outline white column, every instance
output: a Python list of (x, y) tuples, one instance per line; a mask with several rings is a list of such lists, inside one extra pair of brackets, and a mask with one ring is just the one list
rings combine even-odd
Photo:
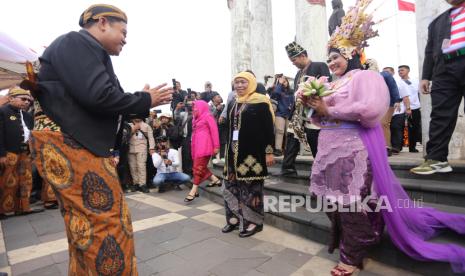
[(325, 0), (295, 0), (296, 28), (296, 42), (303, 46), (306, 50), (311, 60), (316, 61), (325, 61), (327, 56), (327, 43), (329, 38), (328, 33)]
[[(429, 0), (423, 0), (419, 1), (416, 1), (416, 13), (417, 35), (417, 40), (418, 50), (420, 79), (421, 77), (424, 56), (424, 52), (427, 40), (428, 30), (428, 26), (430, 22), (444, 11), (451, 7), (445, 1)], [(456, 159), (465, 159), (465, 122), (463, 102), (459, 110), (459, 115), (456, 127), (449, 146), (449, 154), (448, 158), (451, 160)], [(429, 128), (431, 108), (431, 99), (430, 95), (426, 95), (420, 94), (422, 118), (423, 146), (426, 147), (426, 144), (429, 138)]]
[(251, 68), (255, 74), (258, 81), (260, 82), (264, 82), (264, 75), (274, 75), (274, 61), (273, 42), (272, 11), (271, 0), (251, 0), (251, 12), (252, 16), (251, 33)]
[(228, 0), (228, 6), (231, 12), (231, 64), (232, 68), (231, 72), (233, 76), (240, 72), (251, 68), (251, 19), (251, 14), (249, 6), (249, 0)]

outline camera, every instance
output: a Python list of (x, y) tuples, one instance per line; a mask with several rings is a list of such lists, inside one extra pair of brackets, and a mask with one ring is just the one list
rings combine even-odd
[(176, 80), (174, 77), (172, 80), (173, 89), (176, 90)]
[(196, 97), (196, 92), (192, 91), (191, 88), (187, 88), (187, 96), (184, 101), (185, 106), (187, 111), (190, 112), (192, 112), (192, 108), (193, 102), (196, 100), (195, 95)]
[(161, 145), (159, 148), (160, 154), (163, 160), (164, 158), (164, 160), (168, 159), (168, 156), (167, 152), (168, 150), (166, 146), (165, 145)]
[(160, 144), (160, 141), (157, 141), (157, 152), (160, 154), (161, 158), (165, 160), (168, 159), (168, 150), (169, 150), (167, 146), (163, 144)]

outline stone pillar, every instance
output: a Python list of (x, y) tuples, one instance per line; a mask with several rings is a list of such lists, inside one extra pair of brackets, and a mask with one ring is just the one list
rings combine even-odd
[(273, 35), (272, 20), (272, 11), (271, 0), (251, 0), (251, 10), (252, 18), (251, 31), (252, 29), (251, 38), (251, 67), (255, 74), (258, 81), (264, 83), (264, 76), (269, 75), (273, 76), (275, 72), (274, 69)]
[[(422, 69), (424, 56), (424, 52), (427, 40), (428, 30), (428, 26), (430, 22), (444, 11), (451, 7), (445, 1), (429, 0), (423, 0), (421, 1), (416, 1), (416, 15), (417, 35), (417, 39), (419, 62), (419, 70), (420, 74), (419, 77), (421, 80)], [(465, 121), (463, 104), (463, 100), (460, 108), (456, 127), (449, 146), (449, 154), (448, 158), (451, 160), (456, 159), (465, 159)], [(429, 127), (431, 108), (431, 99), (430, 95), (420, 94), (422, 118), (423, 147), (426, 148), (426, 144), (429, 138)]]
[(231, 69), (232, 76), (242, 71), (252, 68), (251, 49), (251, 20), (252, 18), (249, 6), (249, 0), (228, 0), (228, 6), (231, 12), (231, 65), (232, 71)]
[(296, 28), (296, 42), (303, 46), (306, 49), (311, 60), (320, 62), (325, 61), (327, 56), (326, 49), (327, 43), (329, 39), (326, 13), (325, 0), (295, 0)]

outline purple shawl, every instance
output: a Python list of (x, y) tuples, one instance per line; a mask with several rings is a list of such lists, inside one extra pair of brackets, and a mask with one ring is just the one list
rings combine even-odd
[[(391, 169), (387, 159), (383, 134), (380, 124), (375, 127), (371, 128), (360, 127), (360, 135), (367, 150), (372, 166), (374, 181), (374, 187), (379, 196), (386, 196), (391, 206), (393, 211), (382, 210), (382, 215), (386, 224), (387, 230), (393, 243), (402, 251), (413, 258), (422, 261), (436, 261), (449, 262), (454, 272), (459, 273), (465, 272), (465, 248), (454, 244), (445, 244), (429, 242), (427, 240), (441, 233), (441, 230), (450, 229), (460, 234), (465, 234), (465, 215), (456, 214), (443, 212), (429, 207), (416, 207), (403, 188)], [(398, 208), (397, 204), (398, 200), (409, 201), (411, 208)]]

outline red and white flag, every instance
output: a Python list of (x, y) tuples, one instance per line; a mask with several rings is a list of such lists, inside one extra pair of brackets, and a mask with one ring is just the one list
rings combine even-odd
[(398, 7), (399, 11), (402, 11), (415, 12), (415, 4), (414, 0), (398, 0)]

